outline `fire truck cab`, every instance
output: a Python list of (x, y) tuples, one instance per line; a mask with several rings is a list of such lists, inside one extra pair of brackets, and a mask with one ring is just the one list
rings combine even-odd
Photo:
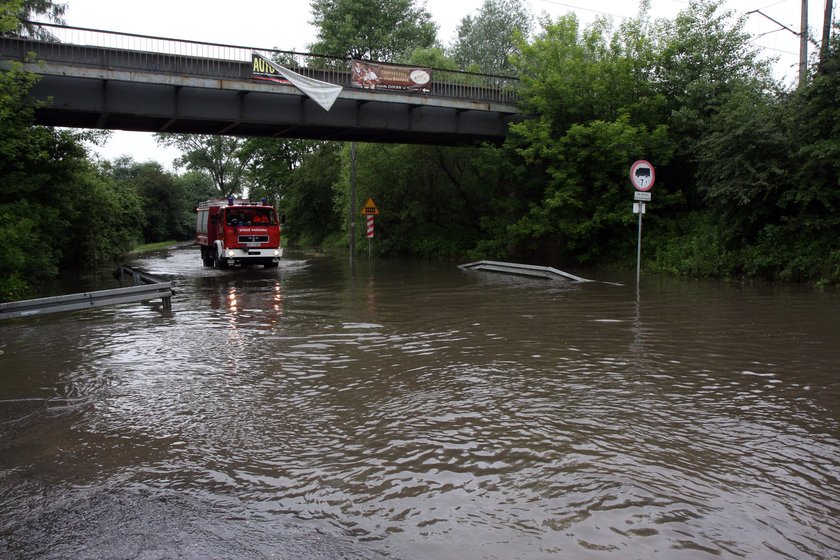
[(281, 223), (274, 208), (264, 202), (256, 203), (240, 199), (229, 198), (209, 200), (198, 204), (196, 222), (196, 242), (200, 247), (203, 265), (223, 269), (233, 265), (245, 266), (254, 265), (262, 265), (268, 268), (277, 267), (283, 252), (280, 236)]

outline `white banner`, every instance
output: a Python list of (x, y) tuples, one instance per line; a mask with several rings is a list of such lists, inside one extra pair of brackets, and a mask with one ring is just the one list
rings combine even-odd
[[(343, 88), (341, 86), (318, 80), (302, 75), (277, 64), (262, 56), (253, 52), (253, 68), (268, 66), (299, 89), (326, 110), (329, 111)], [(257, 78), (268, 75), (264, 72), (258, 72), (255, 70), (251, 74)]]

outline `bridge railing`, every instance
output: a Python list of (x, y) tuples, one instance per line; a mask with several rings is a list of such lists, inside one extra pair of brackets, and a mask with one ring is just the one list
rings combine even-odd
[[(27, 27), (38, 31), (20, 36), (0, 36), (0, 45), (5, 56), (12, 52), (23, 58), (29, 52), (34, 52), (39, 60), (69, 64), (228, 79), (250, 80), (252, 53), (256, 52), (303, 75), (350, 88), (349, 60), (336, 57), (290, 51), (177, 39), (27, 21)], [(464, 100), (496, 102), (513, 105), (518, 101), (518, 79), (514, 77), (473, 73), (433, 68), (432, 96), (455, 98)]]

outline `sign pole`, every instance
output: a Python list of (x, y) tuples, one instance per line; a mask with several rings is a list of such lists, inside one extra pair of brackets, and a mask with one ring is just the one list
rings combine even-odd
[(638, 160), (631, 166), (630, 173), (630, 180), (636, 190), (634, 197), (633, 211), (638, 214), (637, 253), (636, 281), (637, 293), (639, 289), (640, 281), (641, 249), (642, 216), (645, 212), (645, 202), (651, 200), (651, 195), (650, 191), (655, 181), (655, 172), (653, 167), (647, 160)]
[(368, 257), (371, 258), (371, 240), (374, 236), (374, 217), (380, 213), (375, 203), (372, 198), (368, 198), (362, 207), (362, 215), (366, 217), (366, 234), (368, 245)]
[(640, 273), (641, 251), (641, 243), (642, 221), (642, 215), (644, 211), (644, 202), (639, 202), (638, 223), (637, 253), (636, 283), (638, 289), (640, 282)]
[(374, 215), (367, 215), (366, 223), (366, 234), (368, 246), (368, 257), (371, 258), (371, 240), (374, 235)]

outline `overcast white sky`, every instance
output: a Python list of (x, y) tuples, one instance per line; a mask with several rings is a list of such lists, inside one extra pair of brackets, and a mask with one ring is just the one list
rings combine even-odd
[[(68, 6), (65, 19), (68, 25), (106, 30), (253, 47), (303, 51), (315, 39), (315, 31), (310, 23), (310, 0), (246, 0), (210, 2), (206, 0), (144, 0), (140, 3), (111, 0), (65, 0)], [(536, 16), (545, 13), (555, 18), (573, 10), (582, 22), (587, 23), (600, 15), (610, 16), (617, 21), (637, 14), (638, 0), (522, 0)], [(767, 18), (754, 13), (748, 19), (748, 30), (756, 36), (767, 33), (755, 41), (768, 56), (778, 56), (777, 74), (789, 81), (794, 80), (797, 72), (799, 41), (795, 35), (780, 28)], [(105, 147), (99, 150), (100, 156), (109, 160), (126, 154), (138, 161), (155, 160), (169, 168), (173, 159), (179, 155), (178, 150), (158, 148), (151, 134), (116, 131)], [(439, 28), (438, 36), (444, 45), (452, 44), (456, 27), (465, 16), (476, 14), (485, 0), (426, 0), (426, 6)], [(741, 13), (757, 10), (793, 29), (799, 30), (801, 0), (728, 0), (727, 7)], [(652, 16), (672, 18), (688, 4), (688, 0), (652, 0)], [(819, 40), (825, 0), (808, 0), (809, 20), (811, 31)]]

